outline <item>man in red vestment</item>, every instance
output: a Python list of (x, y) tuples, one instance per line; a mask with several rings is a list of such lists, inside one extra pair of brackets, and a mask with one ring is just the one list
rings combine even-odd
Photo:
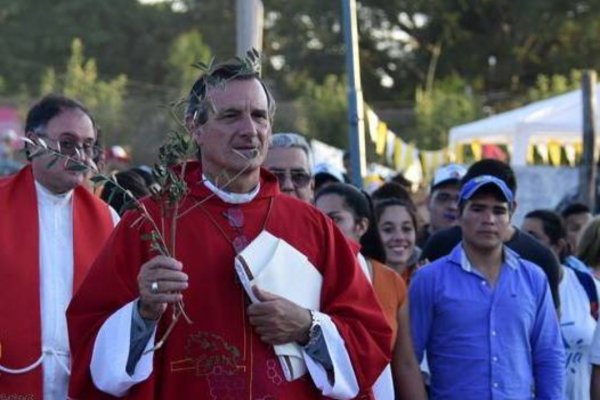
[[(200, 163), (188, 163), (185, 170), (189, 193), (179, 206), (174, 257), (157, 256), (145, 238), (152, 229), (147, 221), (140, 224), (137, 210), (126, 214), (100, 255), (70, 305), (67, 314), (73, 359), (73, 370), (69, 394), (71, 399), (82, 400), (111, 399), (115, 396), (127, 399), (249, 399), (372, 399), (370, 387), (389, 361), (391, 333), (376, 299), (345, 238), (328, 218), (306, 203), (280, 193), (276, 178), (260, 167), (267, 152), (275, 103), (261, 79), (243, 63), (230, 63), (219, 66), (198, 80), (191, 91), (187, 122), (200, 151)], [(261, 303), (250, 304), (234, 269), (234, 256), (263, 231), (284, 240), (308, 259), (323, 278), (318, 310), (309, 310), (255, 286), (254, 293)], [(272, 347), (286, 343), (299, 344), (307, 372), (290, 378)], [(182, 299), (191, 322), (179, 319), (161, 349), (152, 350), (171, 322), (171, 305)], [(145, 206), (156, 221), (160, 221), (160, 205), (147, 199)], [(300, 287), (308, 283), (295, 276), (288, 276)], [(277, 268), (290, 268), (282, 262)]]
[(65, 399), (67, 394), (70, 361), (65, 312), (74, 291), (79, 285), (102, 245), (111, 233), (114, 223), (109, 207), (81, 186), (84, 179), (83, 172), (72, 171), (73, 162), (84, 162), (94, 156), (96, 129), (91, 115), (83, 105), (71, 99), (60, 96), (47, 96), (32, 107), (27, 116), (25, 128), (27, 137), (32, 141), (42, 141), (45, 145), (62, 153), (66, 158), (53, 159), (57, 156), (46, 151), (32, 158), (30, 164), (15, 175), (0, 180), (0, 209), (3, 213), (0, 225), (0, 282), (4, 283), (0, 295), (0, 398), (39, 400)]

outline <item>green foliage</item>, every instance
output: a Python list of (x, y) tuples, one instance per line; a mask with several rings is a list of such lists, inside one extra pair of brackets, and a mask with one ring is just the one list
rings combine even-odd
[[(428, 92), (420, 94), (418, 135), (414, 138), (419, 144), (433, 147), (444, 142), (441, 111), (437, 113), (435, 104), (450, 102), (457, 109), (469, 109), (460, 99), (469, 100), (464, 90), (431, 89), (430, 84), (459, 76), (469, 83), (482, 102), (498, 111), (576, 87), (570, 75), (574, 68), (600, 68), (600, 1), (531, 0), (525, 1), (503, 0), (362, 0), (357, 4), (361, 69), (364, 96), (371, 103), (384, 104), (386, 108), (412, 108), (417, 88), (427, 88)], [(148, 161), (172, 125), (160, 105), (165, 105), (187, 90), (197, 73), (190, 65), (193, 61), (210, 59), (209, 52), (220, 59), (227, 59), (235, 53), (235, 0), (174, 0), (145, 5), (136, 0), (54, 0), (51, 6), (43, 6), (39, 0), (5, 0), (0, 8), (0, 77), (0, 91), (9, 104), (30, 105), (41, 87), (44, 93), (64, 86), (64, 66), (71, 53), (71, 41), (78, 36), (85, 43), (86, 55), (96, 61), (78, 63), (83, 76), (109, 83), (123, 74), (128, 77), (127, 93), (123, 99), (127, 112), (127, 122), (120, 115), (98, 116), (113, 143), (116, 133), (132, 135), (119, 140), (135, 148), (135, 161)], [(321, 111), (323, 107), (341, 110), (343, 101), (332, 94), (326, 107), (310, 97), (316, 86), (326, 86), (329, 75), (342, 76), (345, 71), (341, 7), (338, 1), (306, 0), (263, 0), (265, 13), (264, 48), (265, 53), (264, 76), (272, 85), (279, 103), (302, 98), (297, 118), (295, 106), (290, 106), (289, 119), (279, 112), (276, 120), (287, 129), (297, 129), (336, 143), (346, 143), (346, 112)], [(313, 116), (323, 114), (336, 123), (316, 123)], [(440, 121), (424, 122), (422, 115), (436, 116)], [(78, 83), (70, 86), (79, 97)], [(452, 111), (466, 117), (470, 112)], [(400, 121), (403, 129), (408, 121)]]
[(78, 37), (85, 43), (87, 54), (95, 59), (104, 79), (122, 74), (137, 82), (163, 84), (168, 74), (168, 50), (173, 40), (180, 32), (190, 29), (190, 25), (184, 23), (184, 15), (173, 11), (167, 4), (145, 5), (136, 0), (56, 0), (49, 4), (34, 0), (3, 0), (0, 9), (0, 55), (0, 74), (6, 78), (8, 91), (16, 91), (22, 83), (30, 94), (38, 91), (43, 73), (50, 67), (58, 70), (64, 66), (65, 60), (69, 57), (72, 40)]
[(115, 136), (115, 131), (121, 122), (127, 79), (125, 75), (121, 75), (109, 81), (99, 80), (96, 63), (94, 59), (85, 60), (83, 52), (83, 45), (80, 39), (74, 39), (72, 43), (71, 56), (67, 63), (66, 70), (59, 78), (53, 68), (48, 69), (42, 80), (41, 93), (43, 95), (52, 92), (59, 92), (69, 97), (78, 99), (90, 109), (102, 128), (105, 140), (111, 143)]
[(212, 57), (210, 48), (203, 42), (202, 34), (195, 29), (189, 31), (181, 34), (176, 38), (171, 46), (168, 59), (169, 69), (169, 82), (181, 89), (182, 94), (187, 92), (198, 76), (198, 70), (192, 66), (198, 61), (209, 62)]
[(300, 131), (307, 135), (337, 147), (346, 148), (348, 143), (347, 102), (347, 96), (345, 79), (335, 75), (329, 75), (325, 79), (323, 84), (318, 84), (313, 81), (308, 80), (303, 92), (300, 97), (300, 118), (297, 122), (299, 126), (304, 128)]
[(528, 90), (527, 96), (527, 100), (531, 101), (535, 101), (548, 98), (552, 96), (559, 95), (569, 91), (579, 89), (581, 86), (582, 71), (578, 70), (572, 70), (568, 76), (557, 74), (549, 75), (539, 75), (537, 78), (534, 86)]
[(417, 88), (415, 107), (417, 136), (416, 141), (419, 148), (432, 149), (438, 149), (447, 145), (447, 135), (450, 127), (477, 119), (480, 115), (480, 105), (463, 80), (456, 77), (441, 82), (430, 91)]
[(466, 1), (458, 0), (365, 0), (364, 5), (368, 13), (368, 37), (373, 38), (380, 32), (401, 31), (404, 36), (398, 40), (388, 42), (386, 48), (390, 57), (399, 60), (394, 69), (388, 71), (396, 81), (423, 86), (436, 44), (443, 46), (436, 73), (437, 79), (443, 79), (456, 73), (471, 82), (477, 77), (485, 77), (487, 90), (507, 90), (516, 93), (534, 85), (537, 75), (568, 74), (573, 67), (582, 65), (593, 66), (600, 64), (600, 42), (595, 38), (600, 27), (600, 2), (589, 0), (571, 2), (560, 0), (530, 0), (526, 1), (498, 0)]
[[(275, 80), (276, 84), (283, 96), (291, 98), (298, 96), (303, 92), (304, 80), (309, 79), (318, 84), (323, 84), (328, 75), (342, 75), (345, 71), (344, 57), (345, 49), (343, 34), (341, 28), (341, 7), (339, 1), (305, 0), (299, 1), (277, 0), (264, 0), (265, 14), (264, 51), (270, 62), (265, 63), (265, 76)], [(281, 68), (276, 68), (276, 58), (285, 61)]]
[(236, 0), (177, 0), (178, 3), (183, 4), (184, 12), (181, 13), (182, 22), (188, 29), (192, 27), (198, 27), (202, 34), (203, 40), (211, 50), (214, 57), (220, 60), (225, 60), (230, 58), (235, 54), (236, 48), (235, 22), (236, 20)]

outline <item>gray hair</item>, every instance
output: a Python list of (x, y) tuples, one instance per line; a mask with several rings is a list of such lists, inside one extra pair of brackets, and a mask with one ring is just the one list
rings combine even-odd
[(314, 158), (312, 149), (308, 141), (303, 135), (296, 133), (286, 132), (288, 133), (276, 133), (272, 135), (269, 147), (270, 149), (277, 148), (298, 148), (304, 151), (307, 156), (308, 162), (309, 173), (312, 173), (313, 168), (314, 164)]

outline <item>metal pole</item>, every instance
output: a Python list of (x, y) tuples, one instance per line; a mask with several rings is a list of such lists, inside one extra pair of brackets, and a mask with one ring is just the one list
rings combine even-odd
[(342, 0), (343, 24), (346, 52), (345, 56), (348, 81), (348, 107), (349, 137), (352, 171), (352, 183), (357, 187), (362, 188), (362, 179), (365, 174), (366, 169), (363, 98), (360, 77), (360, 67), (358, 49), (358, 33), (356, 11), (356, 0)]
[(261, 0), (237, 0), (236, 5), (236, 55), (243, 57), (247, 51), (253, 48), (262, 52), (262, 39), (264, 16), (264, 8)]
[(596, 92), (596, 75), (595, 71), (585, 71), (582, 77), (582, 98), (583, 120), (583, 147), (582, 164), (580, 168), (580, 187), (581, 199), (594, 213), (596, 208), (597, 190), (596, 184), (597, 178), (597, 169), (598, 153), (596, 147), (595, 140), (596, 126), (595, 122), (597, 113)]

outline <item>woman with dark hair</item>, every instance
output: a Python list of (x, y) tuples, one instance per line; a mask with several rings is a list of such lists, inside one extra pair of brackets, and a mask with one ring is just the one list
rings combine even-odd
[(591, 274), (582, 267), (583, 263), (571, 255), (567, 239), (567, 234), (564, 222), (559, 214), (549, 210), (534, 210), (526, 215), (521, 229), (533, 236), (549, 247), (558, 258), (561, 264), (559, 289), (560, 303), (560, 324), (567, 357), (566, 372), (565, 398), (573, 400), (589, 399), (591, 374), (590, 349), (596, 325), (598, 300), (598, 294)]
[[(414, 356), (410, 334), (406, 290), (406, 286), (401, 277), (390, 268), (383, 264), (386, 254), (375, 224), (372, 217), (372, 208), (368, 196), (351, 185), (339, 183), (334, 183), (325, 187), (316, 194), (315, 205), (333, 220), (351, 243), (360, 244), (361, 248), (357, 255), (360, 264), (372, 285), (386, 317), (394, 333), (392, 339), (393, 356), (391, 367), (394, 378), (394, 388), (396, 399), (425, 399), (424, 387), (418, 365)], [(390, 399), (394, 397), (390, 390), (390, 383), (384, 380), (392, 378), (387, 367), (374, 386), (376, 399)]]
[(131, 169), (126, 171), (122, 171), (115, 174), (114, 178), (120, 187), (129, 191), (129, 194), (124, 193), (120, 188), (117, 188), (113, 182), (109, 181), (104, 184), (100, 197), (122, 216), (134, 203), (134, 199), (139, 199), (150, 194), (150, 190), (146, 184), (143, 176), (135, 169)]
[(403, 277), (407, 284), (408, 284), (417, 264), (420, 253), (420, 249), (416, 245), (417, 219), (416, 214), (416, 209), (410, 198), (386, 198), (375, 201), (375, 216), (380, 237), (383, 243), (386, 256), (386, 264), (392, 268)]

